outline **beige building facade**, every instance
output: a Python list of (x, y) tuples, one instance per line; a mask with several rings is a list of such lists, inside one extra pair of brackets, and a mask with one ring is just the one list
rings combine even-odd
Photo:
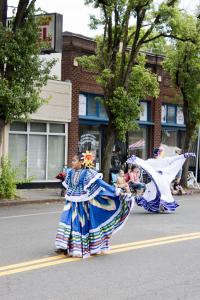
[(32, 182), (56, 182), (55, 176), (63, 169), (63, 166), (67, 164), (68, 134), (68, 127), (71, 120), (71, 81), (62, 81), (50, 80), (46, 86), (42, 90), (41, 96), (48, 100), (48, 102), (39, 108), (35, 113), (30, 116), (30, 120), (26, 123), (22, 122), (14, 122), (6, 126), (4, 130), (2, 145), (0, 151), (0, 156), (5, 155), (9, 157), (13, 167), (17, 168), (19, 177), (23, 179), (31, 179)]

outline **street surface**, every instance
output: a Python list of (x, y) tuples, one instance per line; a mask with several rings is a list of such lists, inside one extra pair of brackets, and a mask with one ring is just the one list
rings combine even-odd
[(177, 199), (180, 205), (176, 212), (171, 214), (151, 214), (146, 212), (141, 208), (135, 206), (124, 228), (113, 236), (111, 253), (107, 255), (95, 256), (86, 260), (65, 257), (54, 252), (54, 241), (60, 214), (63, 207), (62, 203), (23, 205), (7, 207), (0, 207), (0, 300), (79, 300), (105, 300), (109, 299), (136, 300), (200, 300), (200, 194), (185, 196), (179, 196)]

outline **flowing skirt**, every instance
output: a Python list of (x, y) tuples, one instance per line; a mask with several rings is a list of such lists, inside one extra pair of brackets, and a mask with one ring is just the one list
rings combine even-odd
[(178, 206), (179, 206), (177, 202), (174, 199), (171, 193), (169, 183), (167, 182), (163, 179), (164, 180), (159, 180), (159, 184), (158, 188), (153, 180), (149, 182), (146, 186), (146, 190), (144, 194), (135, 199), (136, 205), (141, 206), (146, 210), (150, 212), (156, 213), (166, 211), (171, 212), (175, 211)]
[(121, 228), (130, 213), (133, 202), (132, 200), (128, 201), (123, 200), (116, 196), (115, 197), (98, 195), (93, 199), (83, 202), (76, 202), (66, 201), (60, 221), (57, 232), (55, 245), (57, 249), (67, 250), (70, 256), (76, 256), (85, 258), (93, 254), (98, 254), (103, 253), (109, 250), (109, 241), (112, 234)]

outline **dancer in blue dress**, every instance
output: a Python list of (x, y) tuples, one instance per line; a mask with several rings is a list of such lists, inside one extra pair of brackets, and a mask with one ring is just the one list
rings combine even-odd
[(146, 210), (150, 212), (162, 212), (166, 211), (170, 212), (174, 211), (179, 206), (173, 197), (170, 188), (170, 184), (175, 177), (177, 173), (181, 168), (187, 158), (191, 156), (195, 156), (195, 153), (186, 153), (178, 156), (166, 157), (160, 157), (156, 159), (152, 159), (144, 160), (139, 158), (134, 155), (127, 160), (127, 163), (136, 165), (140, 167), (149, 175), (150, 181), (146, 186), (146, 190), (142, 196), (135, 199), (138, 206), (142, 206)]
[(72, 161), (72, 168), (68, 170), (64, 184), (66, 188), (66, 203), (63, 210), (57, 232), (55, 245), (57, 250), (67, 252), (70, 256), (81, 257), (85, 258), (93, 254), (97, 254), (105, 252), (109, 250), (109, 243), (112, 234), (122, 227), (122, 226), (129, 216), (134, 200), (131, 193), (122, 194), (120, 189), (111, 186), (102, 180), (102, 175), (92, 168), (91, 167), (92, 158), (90, 152), (86, 152), (83, 156), (75, 155)]

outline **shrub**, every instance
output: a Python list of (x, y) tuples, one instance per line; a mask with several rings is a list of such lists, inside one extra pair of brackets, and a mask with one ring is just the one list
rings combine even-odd
[(5, 198), (10, 199), (15, 197), (16, 193), (17, 176), (17, 172), (16, 169), (12, 168), (9, 159), (6, 157), (2, 157), (1, 161), (0, 170), (0, 198)]

